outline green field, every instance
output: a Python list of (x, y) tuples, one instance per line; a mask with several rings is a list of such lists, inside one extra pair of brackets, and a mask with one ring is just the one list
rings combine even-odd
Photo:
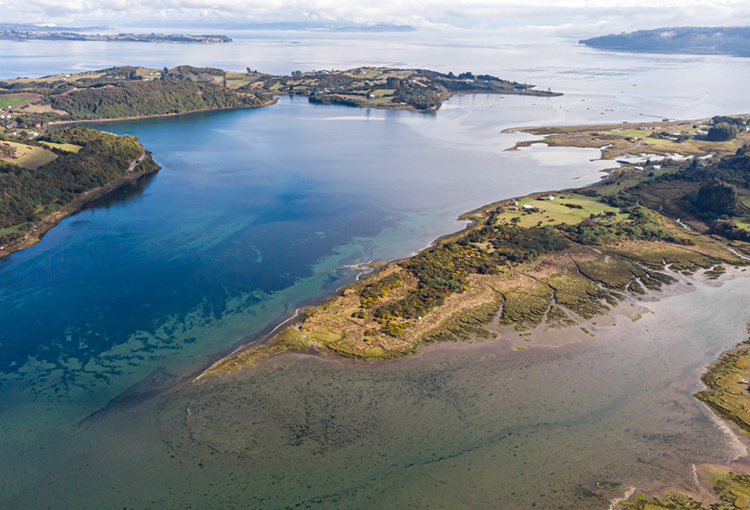
[(82, 146), (73, 144), (66, 144), (47, 142), (39, 142), (44, 145), (52, 148), (56, 148), (64, 151), (76, 153), (81, 150)]
[(648, 130), (631, 129), (627, 130), (612, 131), (610, 134), (626, 138), (636, 138), (640, 139), (645, 138), (649, 136), (653, 133), (653, 130)]
[(662, 149), (667, 149), (671, 147), (675, 147), (675, 151), (678, 144), (670, 140), (657, 138), (648, 138), (643, 142), (647, 145), (655, 147)]
[(9, 106), (14, 107), (21, 105), (29, 101), (29, 99), (25, 97), (21, 96), (16, 96), (6, 97), (0, 96), (0, 108), (4, 108)]
[(12, 80), (7, 80), (8, 83), (21, 83), (19, 84), (35, 82), (51, 83), (65, 78), (70, 83), (74, 83), (81, 79), (95, 79), (104, 75), (104, 72), (82, 72), (84, 73), (66, 74), (56, 74), (38, 78), (20, 78)]
[(345, 73), (355, 78), (370, 79), (380, 76), (385, 70), (381, 68), (374, 68), (372, 69), (363, 69), (362, 72), (353, 72), (355, 71)]
[(395, 89), (378, 89), (372, 92), (372, 94), (376, 97), (388, 96), (392, 96), (395, 92)]
[(34, 169), (38, 168), (58, 158), (53, 152), (40, 147), (32, 146), (16, 142), (5, 141), (1, 143), (15, 147), (16, 151), (16, 158), (0, 158), (0, 160), (20, 166), (25, 168)]
[(742, 196), (741, 198), (741, 202), (747, 207), (750, 208), (750, 196)]
[(0, 228), (0, 239), (4, 236), (9, 234), (22, 232), (29, 227), (30, 223), (25, 222), (19, 224), (4, 228)]
[[(626, 214), (621, 214), (619, 209), (600, 202), (598, 199), (581, 195), (567, 193), (556, 196), (554, 200), (550, 201), (529, 197), (519, 200), (518, 210), (507, 210), (498, 216), (498, 223), (510, 222), (515, 218), (519, 218), (519, 226), (530, 227), (537, 225), (540, 221), (543, 225), (554, 225), (563, 223), (572, 224), (577, 224), (586, 219), (592, 214), (601, 214), (610, 211), (616, 213), (618, 221), (628, 218)], [(522, 209), (524, 205), (533, 205), (538, 209), (533, 212), (527, 212)], [(582, 209), (568, 207), (563, 204), (579, 205)]]

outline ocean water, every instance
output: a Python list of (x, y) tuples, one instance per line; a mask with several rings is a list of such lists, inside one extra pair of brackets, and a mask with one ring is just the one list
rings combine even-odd
[[(749, 71), (743, 59), (599, 54), (563, 41), (514, 45), (496, 38), (448, 40), (406, 34), (401, 42), (367, 35), (355, 40), (289, 34), (299, 42), (272, 35), (222, 46), (68, 44), (64, 53), (50, 43), (0, 43), (0, 76), (32, 75), (129, 63), (136, 54), (147, 65), (195, 64), (274, 71), (387, 64), (447, 70), (466, 66), (566, 92), (562, 98), (459, 96), (448, 101), (437, 115), (311, 105), (303, 98), (283, 98), (273, 107), (101, 124), (100, 129), (139, 136), (163, 170), (107, 197), (62, 222), (37, 245), (0, 261), (0, 453), (8, 460), (0, 471), (0, 503), (7, 508), (218, 508), (456, 506), (535, 508), (596, 508), (606, 497), (589, 493), (594, 478), (630, 483), (682, 477), (688, 462), (711, 452), (721, 458), (730, 447), (690, 395), (701, 366), (740, 339), (748, 316), (728, 304), (747, 297), (743, 279), (720, 290), (701, 288), (727, 303), (711, 325), (692, 319), (690, 298), (675, 298), (654, 321), (638, 323), (632, 334), (563, 350), (509, 353), (499, 344), (464, 350), (437, 350), (413, 360), (367, 368), (300, 357), (283, 358), (264, 368), (227, 381), (192, 387), (185, 381), (218, 356), (356, 277), (359, 263), (403, 257), (463, 225), (455, 219), (461, 213), (502, 198), (595, 182), (611, 164), (597, 160), (598, 150), (535, 147), (509, 153), (505, 150), (529, 135), (500, 133), (513, 126), (704, 116), (744, 111), (744, 94), (735, 78), (721, 93), (708, 87), (707, 76), (742, 76)], [(631, 415), (639, 427), (612, 427)], [(644, 447), (661, 455), (644, 463)], [(666, 423), (677, 423), (675, 432), (660, 432)], [(677, 332), (666, 327), (676, 321), (686, 322)]]

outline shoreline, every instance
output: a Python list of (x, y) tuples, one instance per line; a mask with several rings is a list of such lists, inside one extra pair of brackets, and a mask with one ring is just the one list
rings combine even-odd
[[(79, 212), (87, 205), (101, 198), (125, 185), (136, 181), (148, 175), (152, 175), (158, 172), (159, 168), (156, 170), (131, 174), (124, 177), (104, 186), (90, 190), (80, 195), (72, 202), (58, 211), (49, 215), (42, 220), (36, 229), (28, 233), (20, 240), (10, 245), (0, 248), (0, 260), (7, 257), (12, 254), (23, 250), (32, 246), (40, 242), (48, 231), (55, 227), (64, 219), (74, 215)], [(133, 161), (134, 164), (141, 160), (145, 154)]]

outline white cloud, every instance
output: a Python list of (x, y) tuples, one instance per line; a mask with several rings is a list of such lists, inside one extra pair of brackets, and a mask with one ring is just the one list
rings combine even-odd
[(123, 24), (123, 14), (132, 21), (165, 20), (179, 21), (202, 20), (207, 22), (278, 21), (350, 21), (368, 23), (384, 22), (420, 25), (447, 24), (462, 26), (503, 26), (514, 25), (559, 27), (563, 30), (609, 31), (684, 25), (731, 25), (750, 24), (750, 6), (746, 0), (593, 0), (0, 0), (0, 10), (7, 21), (30, 22), (105, 22)]

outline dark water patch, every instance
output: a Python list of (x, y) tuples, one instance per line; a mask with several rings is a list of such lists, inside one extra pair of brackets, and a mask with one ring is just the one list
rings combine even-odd
[(172, 374), (168, 373), (165, 367), (159, 367), (142, 380), (127, 389), (119, 395), (110, 401), (102, 408), (92, 413), (78, 424), (85, 428), (102, 419), (109, 413), (116, 412), (124, 412), (137, 406), (142, 404), (146, 401), (161, 395), (167, 390), (178, 382), (178, 377)]

